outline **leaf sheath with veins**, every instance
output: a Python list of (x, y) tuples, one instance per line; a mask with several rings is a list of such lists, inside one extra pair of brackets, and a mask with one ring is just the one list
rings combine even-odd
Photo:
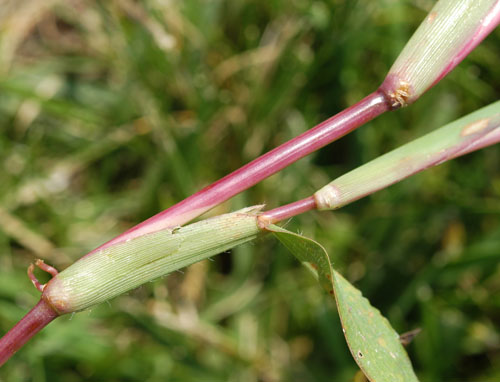
[(101, 250), (76, 262), (65, 270), (56, 275), (45, 287), (42, 296), (59, 314), (63, 314), (82, 310), (110, 299), (171, 272), (225, 251), (238, 245), (255, 239), (260, 230), (257, 224), (257, 214), (263, 206), (256, 206), (208, 219), (182, 227), (171, 229), (166, 229), (139, 237)]

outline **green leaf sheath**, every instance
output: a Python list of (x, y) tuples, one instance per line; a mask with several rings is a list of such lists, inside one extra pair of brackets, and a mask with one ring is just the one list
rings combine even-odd
[(374, 192), (387, 187), (427, 168), (486, 145), (496, 143), (500, 138), (500, 100), (473, 113), (373, 160), (351, 171), (336, 179), (318, 191), (314, 195), (316, 202), (317, 208), (321, 210), (336, 209)]
[(273, 233), (299, 260), (316, 274), (321, 285), (329, 294), (335, 297), (344, 333), (349, 347), (354, 358), (361, 369), (370, 381), (413, 382), (418, 381), (406, 352), (400, 342), (398, 334), (376, 308), (372, 307), (367, 299), (362, 296), (361, 292), (354, 287), (337, 272), (333, 268), (326, 250), (318, 242), (272, 225), (266, 228)]
[(391, 68), (386, 79), (381, 87), (391, 99), (394, 107), (404, 106), (415, 101), (428, 89), (434, 85), (466, 57), (469, 52), (497, 26), (499, 20), (498, 16), (499, 8), (498, 0), (439, 0), (406, 45)]
[(236, 212), (201, 221), (184, 227), (166, 229), (111, 246), (87, 257), (82, 258), (53, 278), (44, 290), (42, 297), (61, 314), (83, 310), (112, 298), (173, 271), (204, 259), (256, 238), (260, 230), (257, 225), (257, 214), (261, 207), (251, 207)]

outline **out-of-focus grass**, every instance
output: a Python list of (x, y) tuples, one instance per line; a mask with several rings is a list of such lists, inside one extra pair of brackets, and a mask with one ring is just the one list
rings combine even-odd
[[(28, 264), (39, 256), (61, 269), (111, 237), (176, 202), (349, 105), (376, 88), (403, 45), (434, 2), (423, 0), (332, 1), (154, 0), (139, 2), (124, 0), (110, 2), (7, 0), (0, 5), (0, 329), (5, 333), (39, 298), (25, 274)], [(334, 304), (284, 248), (268, 237), (154, 282), (88, 312), (56, 320), (13, 357), (0, 372), (1, 381), (285, 381), (352, 381), (356, 368), (343, 339)], [(420, 326), (423, 330), (408, 350), (421, 381), (496, 381), (500, 379), (500, 265), (500, 148), (493, 147), (435, 168), (334, 213), (311, 213), (295, 218), (286, 226), (315, 238), (328, 249), (336, 266), (403, 332)], [(210, 212), (216, 214), (265, 201), (271, 208), (304, 197), (340, 174), (430, 130), (496, 100), (500, 86), (500, 33), (498, 29), (454, 72), (411, 107), (384, 116)]]

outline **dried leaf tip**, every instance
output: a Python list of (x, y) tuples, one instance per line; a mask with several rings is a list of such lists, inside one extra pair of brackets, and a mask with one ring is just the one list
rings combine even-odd
[(42, 270), (52, 275), (52, 277), (55, 277), (58, 273), (57, 269), (47, 264), (45, 264), (43, 260), (39, 259), (37, 259), (34, 264), (30, 264), (27, 271), (29, 277), (36, 289), (40, 291), (41, 292), (43, 292), (47, 284), (41, 284), (34, 274), (35, 266), (36, 266)]

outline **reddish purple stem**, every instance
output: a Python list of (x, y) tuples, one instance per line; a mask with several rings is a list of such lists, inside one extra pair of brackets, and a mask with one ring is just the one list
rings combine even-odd
[(32, 337), (58, 316), (58, 315), (42, 298), (35, 307), (30, 311), (4, 336), (0, 340), (0, 367), (18, 350)]
[(263, 212), (259, 217), (260, 224), (264, 226), (267, 224), (273, 224), (289, 218), (293, 217), (302, 213), (316, 209), (316, 203), (314, 197), (310, 196), (301, 200), (267, 211)]
[(98, 250), (120, 242), (163, 229), (183, 225), (219, 204), (254, 185), (305, 156), (323, 147), (376, 117), (386, 111), (391, 110), (383, 93), (377, 90), (357, 103), (300, 135), (265, 154), (173, 206), (159, 213), (130, 229), (91, 252), (87, 256)]

